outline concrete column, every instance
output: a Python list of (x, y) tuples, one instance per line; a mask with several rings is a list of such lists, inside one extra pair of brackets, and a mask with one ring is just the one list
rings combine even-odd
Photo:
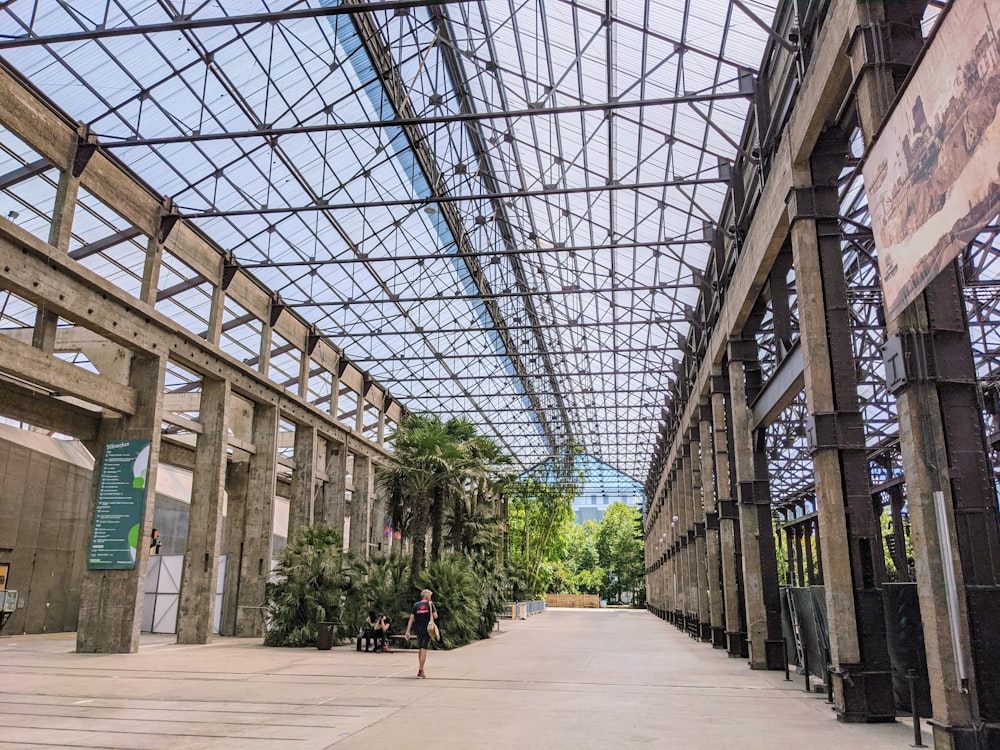
[(105, 447), (108, 443), (126, 440), (150, 440), (150, 463), (146, 475), (144, 516), (137, 545), (135, 567), (127, 570), (84, 570), (81, 581), (80, 605), (76, 649), (80, 653), (134, 653), (138, 651), (148, 552), (148, 540), (152, 528), (160, 437), (161, 416), (166, 367), (166, 359), (133, 356), (128, 383), (138, 393), (135, 414), (118, 418), (103, 417), (97, 440), (89, 447), (95, 459), (94, 481), (88, 518), (88, 527), (92, 536)]
[(160, 273), (162, 265), (163, 246), (157, 237), (150, 237), (147, 243), (146, 254), (140, 290), (140, 299), (152, 307), (156, 305)]
[[(886, 362), (891, 387), (896, 394), (909, 515), (934, 717), (934, 748), (952, 750), (1000, 746), (1000, 659), (996, 646), (1000, 641), (1000, 625), (995, 614), (1000, 610), (1000, 537), (997, 502), (990, 480), (971, 349), (966, 331), (959, 270), (953, 262), (891, 326)], [(922, 349), (938, 363), (936, 379), (920, 377)]]
[[(243, 500), (242, 529), (234, 529), (241, 537), (239, 560), (231, 560), (229, 566), (239, 577), (234, 635), (241, 637), (259, 637), (264, 635), (263, 620), (260, 609), (264, 604), (265, 587), (271, 565), (271, 541), (277, 472), (277, 463), (279, 410), (275, 405), (259, 403), (254, 405), (252, 434), (255, 451), (248, 461), (246, 490)], [(230, 508), (235, 498), (230, 498)]]
[(177, 643), (205, 644), (210, 640), (213, 631), (216, 587), (222, 531), (225, 478), (227, 465), (228, 427), (227, 415), (231, 390), (229, 382), (205, 378), (203, 382), (199, 419), (202, 429), (197, 438), (188, 528), (178, 607)]
[(733, 658), (745, 658), (749, 656), (746, 632), (739, 522), (736, 505), (733, 499), (730, 444), (733, 438), (729, 425), (727, 398), (729, 390), (728, 379), (719, 368), (712, 376), (712, 410), (713, 444), (715, 455), (716, 488), (719, 517), (720, 557), (725, 623), (725, 639), (728, 655)]
[(206, 340), (213, 344), (218, 345), (221, 339), (226, 293), (221, 280), (213, 281), (212, 297), (207, 330), (206, 335)]
[(393, 541), (392, 534), (387, 538), (385, 534), (385, 529), (388, 522), (388, 504), (384, 493), (376, 488), (374, 484), (374, 465), (372, 466), (372, 502), (371, 521), (373, 548), (383, 555), (387, 555), (391, 549)]
[(349, 550), (362, 559), (367, 559), (369, 555), (371, 500), (371, 459), (363, 454), (354, 453), (352, 477), (353, 485), (350, 507), (350, 531)]
[(291, 487), (288, 536), (290, 540), (295, 531), (302, 527), (312, 525), (314, 516), (314, 501), (316, 481), (316, 459), (317, 429), (312, 426), (296, 424), (294, 443), (294, 458), (295, 464), (291, 478)]
[(249, 482), (249, 456), (241, 454), (238, 459), (231, 460), (226, 468), (225, 486), (228, 499), (225, 522), (226, 528), (224, 549), (227, 557), (227, 569), (224, 585), (223, 608), (220, 629), (221, 635), (236, 636), (238, 603), (240, 598), (240, 573), (244, 548), (243, 539), (243, 530), (246, 513), (246, 500)]
[(697, 635), (700, 640), (710, 640), (708, 589), (707, 553), (702, 468), (703, 462), (700, 425), (696, 422), (690, 429), (692, 497), (691, 498), (692, 519), (689, 529), (689, 541), (694, 561), (693, 580), (697, 610)]
[(339, 533), (343, 534), (345, 518), (347, 514), (346, 504), (347, 482), (347, 464), (348, 452), (345, 444), (329, 440), (326, 445), (326, 459), (325, 463), (326, 479), (321, 490), (321, 499), (315, 509), (315, 522), (325, 524)]
[(739, 511), (746, 613), (751, 669), (784, 669), (784, 643), (782, 638), (777, 570), (772, 524), (770, 494), (766, 468), (756, 455), (755, 436), (751, 429), (744, 358), (753, 354), (746, 350), (754, 346), (753, 341), (738, 340), (730, 342), (729, 377), (735, 474), (739, 489)]
[[(77, 204), (80, 181), (78, 177), (74, 177), (68, 169), (60, 173), (48, 239), (48, 243), (62, 252), (68, 252), (71, 239), (72, 229)], [(32, 338), (32, 346), (52, 354), (54, 348), (58, 316), (41, 305), (37, 310)]]
[(266, 378), (268, 377), (270, 359), (272, 350), (273, 332), (273, 326), (265, 320), (263, 325), (258, 356), (257, 370)]
[(683, 526), (683, 490), (682, 473), (680, 469), (680, 460), (678, 459), (672, 472), (669, 487), (671, 526), (670, 540), (672, 544), (672, 594), (674, 602), (673, 608), (676, 627), (683, 629), (685, 620), (686, 604), (686, 560), (685, 556), (686, 546), (686, 537)]
[(690, 634), (697, 631), (700, 618), (698, 607), (698, 569), (694, 530), (694, 498), (695, 492), (693, 470), (695, 459), (693, 455), (695, 448), (689, 438), (685, 445), (683, 461), (683, 524), (681, 528), (682, 543), (687, 545), (684, 549), (686, 584), (686, 628)]
[(713, 440), (713, 411), (706, 399), (699, 406), (699, 429), (700, 433), (702, 490), (705, 515), (705, 552), (706, 568), (705, 587), (706, 605), (708, 609), (708, 634), (702, 636), (711, 640), (714, 648), (724, 648), (726, 644), (721, 569), (721, 547), (720, 526), (715, 487), (715, 463), (716, 457)]

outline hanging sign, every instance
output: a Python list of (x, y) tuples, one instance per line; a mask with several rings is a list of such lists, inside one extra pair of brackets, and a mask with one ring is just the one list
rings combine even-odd
[(150, 456), (150, 440), (133, 440), (107, 443), (102, 463), (88, 567), (92, 569), (131, 569), (135, 567), (144, 512), (147, 474)]
[(979, 2), (953, 2), (877, 139), (867, 155), (863, 170), (888, 319), (894, 318), (952, 261), (1000, 211), (1000, 35), (997, 28), (998, 4)]

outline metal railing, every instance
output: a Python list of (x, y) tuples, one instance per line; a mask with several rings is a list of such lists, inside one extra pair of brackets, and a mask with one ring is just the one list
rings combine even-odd
[(521, 620), (527, 619), (530, 616), (544, 611), (547, 604), (543, 601), (537, 601), (529, 601), (505, 603), (504, 608), (500, 615), (500, 619)]

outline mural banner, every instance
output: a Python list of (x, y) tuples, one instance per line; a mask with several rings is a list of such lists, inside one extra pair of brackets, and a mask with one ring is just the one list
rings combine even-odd
[(1000, 210), (1000, 42), (996, 28), (997, 4), (978, 2), (953, 2), (878, 138), (867, 155), (863, 169), (888, 319), (894, 318), (953, 260)]
[(92, 569), (131, 569), (135, 567), (145, 505), (147, 472), (150, 458), (150, 440), (132, 440), (107, 443), (102, 464), (88, 567)]

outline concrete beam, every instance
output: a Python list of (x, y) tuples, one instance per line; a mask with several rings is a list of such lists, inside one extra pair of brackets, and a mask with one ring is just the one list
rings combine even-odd
[(101, 414), (100, 410), (91, 410), (59, 398), (53, 398), (49, 395), (23, 385), (0, 378), (0, 404), (4, 404), (0, 411), (4, 416), (44, 429), (68, 435), (84, 442), (96, 439), (100, 424)]
[(3, 287), (30, 301), (47, 305), (53, 312), (130, 350), (156, 354), (168, 352), (171, 359), (198, 374), (229, 381), (234, 392), (254, 402), (278, 405), (283, 414), (296, 422), (314, 425), (321, 435), (351, 446), (351, 450), (383, 462), (391, 455), (382, 448), (351, 433), (327, 414), (298, 396), (280, 390), (264, 376), (222, 352), (196, 334), (185, 330), (160, 313), (136, 300), (11, 222), (0, 218), (0, 268), (4, 274)]
[(7, 336), (0, 335), (0, 370), (20, 380), (38, 385), (59, 395), (73, 396), (120, 414), (130, 415), (135, 412), (137, 400), (135, 389), (110, 380), (45, 353), (29, 345), (20, 343)]

